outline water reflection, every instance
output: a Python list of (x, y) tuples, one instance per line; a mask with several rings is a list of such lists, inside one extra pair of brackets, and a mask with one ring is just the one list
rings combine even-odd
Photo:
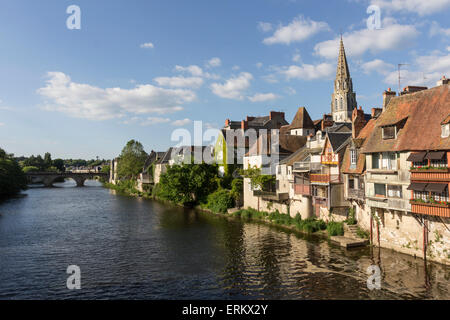
[[(87, 188), (74, 188), (74, 182), (68, 181), (51, 189), (35, 188), (26, 191), (27, 196), (8, 200), (0, 203), (0, 299), (21, 298), (44, 299), (48, 298), (147, 299), (398, 299), (450, 299), (449, 281), (450, 271), (448, 267), (379, 248), (366, 248), (347, 251), (315, 236), (308, 237), (291, 232), (282, 232), (276, 228), (255, 222), (247, 223), (146, 200), (121, 196), (103, 188), (96, 181), (86, 181)], [(66, 289), (66, 269), (69, 264), (78, 264), (82, 271), (82, 290), (74, 292)], [(367, 268), (371, 265), (378, 265), (382, 272), (381, 290), (368, 290), (367, 285)]]

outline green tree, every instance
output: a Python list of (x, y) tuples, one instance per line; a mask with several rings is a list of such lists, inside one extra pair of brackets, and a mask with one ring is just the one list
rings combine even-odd
[(119, 157), (118, 168), (118, 174), (120, 178), (131, 179), (135, 178), (142, 170), (147, 156), (146, 152), (144, 150), (143, 145), (139, 142), (134, 140), (130, 140), (123, 149)]
[(162, 174), (157, 189), (156, 196), (167, 200), (185, 205), (188, 204), (194, 204), (200, 202), (206, 202), (208, 195), (216, 190), (217, 188), (218, 171), (216, 166), (204, 164), (184, 164), (182, 165), (174, 165), (169, 167), (166, 173)]
[(12, 155), (8, 155), (4, 150), (0, 148), (0, 195), (4, 196), (7, 195), (12, 195), (18, 193), (26, 188), (27, 182), (24, 173), (16, 160), (14, 160)]
[(63, 172), (65, 171), (64, 162), (64, 160), (62, 159), (57, 159), (53, 160), (53, 166), (57, 168), (58, 171)]
[(47, 151), (44, 155), (44, 169), (46, 169), (52, 166), (53, 163), (52, 162), (51, 154), (48, 152)]

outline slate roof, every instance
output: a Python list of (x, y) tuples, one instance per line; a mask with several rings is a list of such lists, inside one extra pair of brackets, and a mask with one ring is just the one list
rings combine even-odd
[[(303, 136), (299, 136), (286, 134), (279, 134), (279, 155), (289, 155), (293, 153), (304, 146), (307, 141), (307, 137)], [(263, 136), (260, 136), (257, 141), (258, 142), (252, 145), (252, 146), (246, 155), (247, 156), (261, 155), (263, 153), (267, 152), (267, 154), (271, 154), (270, 142), (271, 144), (271, 135), (267, 135), (267, 140), (266, 138), (267, 145), (264, 151), (263, 149)]]
[(345, 143), (346, 142), (350, 139), (352, 135), (351, 132), (328, 132), (327, 135), (334, 152), (338, 152)]
[[(450, 108), (450, 85), (443, 85), (438, 87), (433, 88), (392, 98), (386, 108), (377, 120), (374, 130), (369, 136), (363, 148), (363, 153), (371, 153), (389, 151), (398, 151), (443, 150), (450, 150), (450, 137), (444, 138), (441, 137), (441, 123), (448, 119)], [(404, 126), (398, 133), (396, 139), (382, 140), (382, 126), (397, 123), (403, 119), (405, 121)]]

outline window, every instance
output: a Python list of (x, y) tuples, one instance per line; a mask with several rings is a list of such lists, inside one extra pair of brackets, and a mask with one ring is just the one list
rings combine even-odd
[(357, 161), (357, 153), (355, 149), (351, 149), (350, 152), (351, 165), (356, 165)]
[(446, 138), (450, 136), (450, 124), (444, 124), (442, 125), (441, 126), (441, 136), (442, 138)]
[(384, 152), (386, 153), (382, 153), (382, 169), (389, 170), (395, 170), (397, 169), (396, 154), (397, 153), (389, 152)]
[(387, 126), (382, 128), (383, 135), (383, 139), (385, 140), (390, 139), (395, 139), (396, 137), (396, 127), (394, 126)]
[(441, 159), (434, 159), (430, 160), (430, 166), (433, 167), (446, 167), (448, 166), (447, 159), (447, 154), (445, 153)]
[(355, 189), (355, 179), (353, 177), (349, 177), (348, 183), (349, 189)]
[(388, 185), (387, 187), (387, 191), (388, 197), (398, 198), (402, 198), (402, 187), (400, 186)]
[(377, 196), (381, 196), (385, 197), (386, 195), (386, 185), (384, 184), (376, 184), (374, 185), (375, 187), (375, 195)]
[(281, 165), (280, 167), (279, 165), (277, 169), (279, 169), (277, 171), (278, 175), (281, 175), (282, 171)]
[(448, 202), (449, 200), (449, 193), (448, 186), (442, 193), (432, 192), (431, 194), (432, 198), (436, 201), (444, 201)]
[(380, 167), (380, 154), (376, 153), (374, 154), (372, 154), (372, 168), (375, 169), (379, 169)]
[(428, 192), (424, 191), (414, 191), (413, 195), (414, 197), (414, 199), (419, 199), (425, 201), (427, 201), (428, 197)]

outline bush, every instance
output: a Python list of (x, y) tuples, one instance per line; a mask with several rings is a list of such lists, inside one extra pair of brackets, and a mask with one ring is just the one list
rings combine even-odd
[(234, 200), (232, 196), (231, 191), (223, 189), (221, 189), (209, 195), (207, 199), (207, 208), (211, 210), (216, 213), (226, 213), (228, 208), (232, 208), (234, 205)]
[(326, 228), (329, 235), (332, 236), (340, 236), (344, 235), (344, 230), (343, 223), (341, 222), (336, 222), (332, 221), (328, 223), (327, 228)]
[(321, 230), (325, 230), (327, 226), (325, 222), (322, 220), (317, 220), (314, 218), (309, 218), (301, 221), (301, 217), (298, 213), (294, 219), (296, 227), (300, 230), (307, 233), (313, 233)]
[(355, 218), (355, 210), (352, 206), (349, 210), (349, 214), (347, 220), (345, 222), (349, 225), (355, 225), (357, 222)]
[(357, 232), (357, 236), (364, 239), (368, 239), (370, 235), (370, 233), (369, 232), (358, 227)]

